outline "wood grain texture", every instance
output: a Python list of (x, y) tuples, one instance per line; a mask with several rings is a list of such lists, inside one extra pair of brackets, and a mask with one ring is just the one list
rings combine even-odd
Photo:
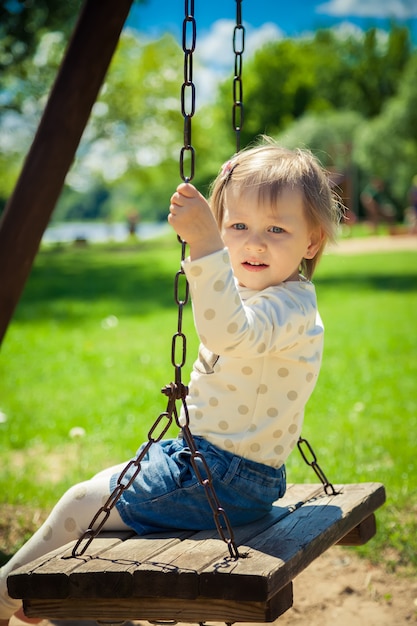
[(139, 537), (131, 533), (103, 534), (96, 538), (82, 557), (70, 558), (72, 544), (14, 572), (8, 579), (10, 595), (23, 599), (27, 616), (78, 619), (174, 619), (178, 621), (273, 621), (292, 604), (292, 580), (316, 558), (334, 544), (356, 545), (371, 538), (375, 532), (374, 511), (385, 502), (385, 488), (379, 483), (336, 485), (339, 495), (326, 495), (318, 485), (290, 485), (284, 498), (274, 505), (271, 513), (255, 523), (235, 528), (234, 533), (241, 557), (237, 560), (231, 558), (225, 545), (215, 531), (165, 533)]

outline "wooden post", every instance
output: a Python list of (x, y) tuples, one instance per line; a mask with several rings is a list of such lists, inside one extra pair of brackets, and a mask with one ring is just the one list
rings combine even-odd
[(60, 194), (68, 171), (119, 39), (120, 34), (133, 0), (86, 0), (70, 41), (36, 134), (13, 193), (6, 206), (0, 222), (0, 344), (4, 336), (29, 274), (43, 234)]

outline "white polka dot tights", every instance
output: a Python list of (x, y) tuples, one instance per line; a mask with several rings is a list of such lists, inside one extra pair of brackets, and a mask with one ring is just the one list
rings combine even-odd
[[(32, 561), (57, 548), (69, 542), (79, 538), (88, 527), (94, 515), (110, 495), (109, 480), (111, 475), (124, 467), (123, 463), (99, 473), (90, 480), (71, 487), (58, 502), (45, 522), (11, 559), (0, 570), (0, 619), (8, 619), (21, 607), (21, 601), (9, 598), (7, 591), (7, 576), (15, 569)], [(128, 529), (121, 519), (116, 509), (113, 508), (105, 526), (107, 530), (124, 530)]]

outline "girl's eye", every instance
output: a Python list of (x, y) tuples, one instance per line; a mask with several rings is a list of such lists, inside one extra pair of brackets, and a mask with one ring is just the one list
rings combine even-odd
[(272, 226), (270, 229), (271, 232), (279, 234), (280, 233), (284, 232), (284, 230), (280, 227), (276, 226)]
[(243, 223), (237, 223), (232, 225), (235, 230), (245, 230), (246, 228), (245, 224)]

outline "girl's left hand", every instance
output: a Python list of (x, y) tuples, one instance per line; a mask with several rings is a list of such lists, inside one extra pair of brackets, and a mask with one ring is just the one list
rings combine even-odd
[(191, 183), (181, 183), (171, 198), (169, 210), (168, 221), (182, 240), (187, 242), (190, 248), (190, 255), (191, 259), (196, 259), (216, 251), (224, 247), (216, 221), (208, 203), (199, 191)]

